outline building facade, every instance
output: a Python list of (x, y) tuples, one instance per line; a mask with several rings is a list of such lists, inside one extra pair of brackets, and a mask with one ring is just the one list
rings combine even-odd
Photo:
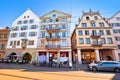
[(4, 57), (6, 48), (9, 35), (10, 30), (7, 26), (6, 29), (0, 28), (0, 59), (4, 59), (2, 58)]
[(109, 23), (113, 29), (113, 32), (115, 37), (116, 45), (117, 45), (116, 48), (115, 52), (117, 61), (120, 61), (120, 11), (118, 12), (109, 19), (108, 20)]
[(79, 64), (84, 63), (89, 63), (94, 61), (97, 62), (101, 60), (116, 60), (116, 59), (115, 55), (116, 56), (114, 52), (115, 52), (116, 46), (115, 40), (112, 29), (102, 16), (100, 15), (99, 11), (95, 12), (92, 12), (91, 10), (88, 12), (84, 12), (83, 10), (81, 19), (79, 19), (79, 23), (78, 24), (73, 32), (71, 39), (73, 55), (73, 60), (74, 62), (78, 62)]
[(38, 16), (33, 12), (29, 9), (27, 9), (23, 14), (13, 21), (12, 28), (11, 32), (10, 33), (8, 42), (6, 51), (6, 55), (3, 57), (7, 58), (13, 55), (12, 59), (18, 59), (18, 60), (22, 58), (20, 57), (25, 58), (23, 59), (29, 62), (31, 62), (35, 60), (36, 56), (36, 51), (37, 45), (38, 35), (40, 35), (39, 32), (40, 21)]
[(38, 52), (38, 56), (45, 55), (46, 57), (46, 58), (47, 63), (51, 63), (49, 62), (53, 61), (59, 64), (60, 62), (64, 62), (64, 61), (68, 62), (68, 65), (71, 66), (72, 66), (71, 50), (71, 46), (70, 33), (70, 27), (71, 15), (67, 14), (66, 13), (55, 10), (52, 11), (40, 17), (41, 22), (39, 23), (41, 24), (40, 29), (40, 35), (38, 39), (38, 45), (37, 50)]

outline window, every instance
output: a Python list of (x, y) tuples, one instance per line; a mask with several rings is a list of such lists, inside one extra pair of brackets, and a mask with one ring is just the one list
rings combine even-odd
[(23, 32), (18, 35), (21, 37), (26, 37), (27, 35), (27, 33), (25, 32)]
[(120, 21), (120, 17), (116, 17), (116, 20), (119, 21)]
[(83, 44), (84, 43), (83, 38), (79, 38), (79, 44)]
[(101, 38), (101, 42), (102, 44), (106, 44), (105, 39), (106, 38)]
[(86, 44), (90, 44), (90, 38), (86, 38)]
[(92, 30), (92, 34), (93, 36), (96, 35), (97, 35), (97, 34), (96, 30)]
[(4, 38), (7, 38), (7, 34), (4, 34)]
[(98, 44), (98, 43), (97, 39), (94, 39), (93, 42), (94, 45)]
[(51, 16), (56, 17), (56, 15), (54, 14)]
[(46, 22), (46, 21), (45, 19), (40, 22), (44, 23)]
[(49, 22), (52, 22), (53, 20), (51, 18)]
[(85, 35), (89, 35), (89, 30), (85, 30)]
[(12, 37), (17, 37), (17, 33), (11, 33), (11, 37), (14, 38)]
[(112, 39), (113, 38), (108, 38), (108, 44), (113, 44)]
[(120, 33), (120, 29), (113, 29), (113, 32), (116, 33)]
[(12, 40), (10, 43), (10, 46), (12, 46), (13, 42)]
[(3, 38), (3, 34), (0, 34), (0, 38)]
[(33, 23), (34, 21), (32, 18), (29, 22), (29, 23)]
[(98, 20), (98, 17), (96, 16), (94, 16), (94, 20)]
[(89, 20), (89, 17), (87, 15), (86, 20)]
[(19, 27), (18, 26), (14, 26), (13, 29), (13, 31), (18, 31), (19, 29)]
[(29, 18), (29, 16), (26, 17)]
[(120, 41), (120, 37), (115, 37), (116, 41)]
[(118, 49), (120, 49), (120, 45), (118, 45)]
[(45, 33), (46, 32), (42, 33), (42, 38), (45, 38)]
[(62, 37), (66, 37), (66, 32), (62, 32)]
[(68, 46), (68, 44), (67, 40), (62, 40), (61, 43), (62, 46)]
[(34, 40), (31, 40), (27, 43), (30, 45), (34, 45)]
[(91, 24), (91, 27), (95, 27), (95, 23), (91, 22), (93, 23), (89, 23)]
[(82, 23), (82, 27), (87, 27), (87, 24), (86, 23)]
[(120, 45), (118, 45), (118, 49), (120, 49)]
[(66, 24), (62, 25), (62, 29), (66, 29), (66, 25), (64, 25)]
[(104, 35), (104, 31), (103, 30), (99, 30), (99, 34), (102, 35)]
[(106, 34), (108, 35), (112, 35), (111, 34), (110, 30), (106, 30)]
[(37, 29), (39, 27), (36, 25), (32, 25), (31, 24), (30, 29)]
[(22, 23), (27, 24), (27, 20), (23, 20), (25, 21)]
[(17, 24), (22, 24), (22, 21), (18, 21)]
[(37, 32), (31, 32), (30, 31), (29, 36), (37, 36)]
[(14, 41), (14, 45), (16, 45), (16, 41)]
[(79, 30), (78, 33), (78, 35), (83, 35), (83, 34), (82, 30)]
[(45, 30), (45, 26), (43, 26), (42, 25), (41, 30)]
[(20, 41), (17, 41), (17, 45), (20, 45)]
[(27, 30), (28, 28), (28, 26), (23, 26), (22, 25), (21, 30)]
[(99, 24), (100, 27), (104, 27), (104, 23), (102, 22), (100, 23)]
[(5, 44), (1, 44), (1, 49), (4, 49), (5, 48)]

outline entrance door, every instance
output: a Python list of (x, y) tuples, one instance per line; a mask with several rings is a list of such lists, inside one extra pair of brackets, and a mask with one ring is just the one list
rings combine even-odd
[(91, 51), (82, 51), (82, 63), (90, 63), (94, 60), (95, 62), (95, 54), (93, 50), (89, 50)]

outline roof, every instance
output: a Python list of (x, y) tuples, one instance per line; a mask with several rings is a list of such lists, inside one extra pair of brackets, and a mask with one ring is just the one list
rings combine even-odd
[(108, 21), (118, 14), (119, 12), (120, 14), (120, 11), (118, 11), (118, 12), (114, 14), (111, 18), (108, 19)]
[(57, 12), (63, 14), (67, 16), (70, 16), (71, 18), (71, 15), (57, 10), (53, 10), (40, 17), (41, 18), (42, 18), (49, 14), (53, 12)]

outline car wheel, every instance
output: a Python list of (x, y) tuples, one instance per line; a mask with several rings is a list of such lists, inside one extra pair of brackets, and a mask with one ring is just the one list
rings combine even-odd
[(97, 68), (96, 69), (95, 67), (91, 69), (95, 72), (97, 71)]
[(117, 68), (115, 68), (115, 72), (118, 73), (120, 70)]

